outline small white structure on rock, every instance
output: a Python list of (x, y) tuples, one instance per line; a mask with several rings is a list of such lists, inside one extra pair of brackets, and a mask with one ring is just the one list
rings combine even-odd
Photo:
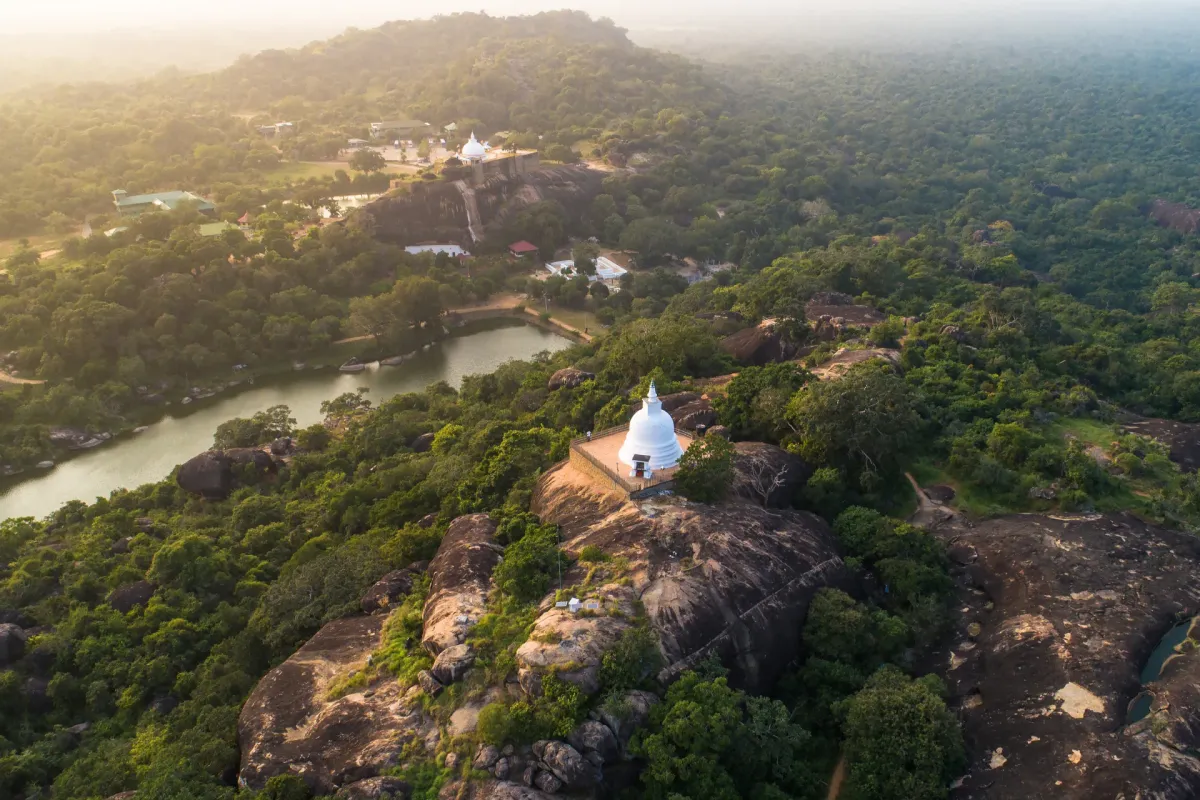
[(630, 421), (628, 432), (618, 454), (618, 461), (633, 468), (654, 471), (676, 467), (684, 451), (676, 435), (673, 419), (663, 409), (652, 381), (642, 406)]
[(469, 162), (482, 161), (486, 155), (489, 149), (486, 143), (480, 143), (472, 131), (469, 141), (461, 148), (460, 158)]

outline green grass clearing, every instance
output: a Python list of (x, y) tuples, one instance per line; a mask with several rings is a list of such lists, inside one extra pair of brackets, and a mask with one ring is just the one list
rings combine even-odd
[[(596, 334), (604, 328), (594, 313), (590, 311), (563, 307), (552, 304), (550, 310), (552, 318), (577, 328), (582, 331), (586, 328), (589, 334)], [(529, 307), (536, 308), (532, 302)]]
[(0, 259), (7, 258), (20, 249), (22, 238), (27, 239), (31, 248), (39, 252), (56, 249), (61, 245), (62, 236), (53, 234), (44, 234), (32, 236), (0, 240)]
[(331, 179), (338, 169), (350, 171), (348, 165), (343, 163), (319, 162), (286, 162), (270, 170), (265, 173), (268, 183), (274, 185), (281, 185), (306, 181), (311, 178), (322, 179)]

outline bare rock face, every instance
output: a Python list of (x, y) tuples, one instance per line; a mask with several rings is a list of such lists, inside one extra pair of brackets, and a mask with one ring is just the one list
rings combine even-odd
[[(582, 677), (596, 662), (591, 654), (605, 649), (629, 624), (622, 614), (608, 610), (640, 599), (658, 638), (666, 666), (659, 677), (665, 681), (714, 654), (730, 668), (732, 681), (751, 690), (769, 687), (800, 650), (799, 636), (811, 597), (823, 586), (849, 586), (849, 576), (827, 524), (815, 515), (793, 511), (770, 512), (742, 499), (707, 507), (670, 496), (630, 502), (567, 463), (552, 468), (536, 486), (532, 508), (544, 521), (560, 525), (568, 552), (577, 552), (589, 544), (629, 561), (629, 584), (606, 586), (594, 594), (598, 608), (568, 624), (561, 609), (549, 609), (535, 622), (535, 634), (516, 653), (524, 688), (536, 688), (536, 675), (568, 663)], [(537, 636), (539, 631), (564, 635), (556, 644), (554, 636)], [(573, 583), (579, 576), (567, 574), (563, 582)]]
[(552, 391), (564, 388), (575, 388), (587, 381), (595, 378), (594, 374), (589, 372), (583, 371), (573, 367), (568, 367), (556, 371), (551, 377), (548, 382), (548, 389)]
[(409, 593), (418, 574), (410, 567), (388, 573), (373, 585), (363, 596), (360, 602), (364, 613), (371, 614), (382, 611), (386, 611), (394, 601)]
[(156, 590), (156, 586), (151, 582), (143, 580), (121, 586), (111, 592), (107, 599), (110, 606), (122, 613), (127, 613), (137, 607), (147, 604)]
[(680, 407), (669, 413), (677, 427), (685, 430), (694, 431), (702, 427), (708, 428), (717, 422), (718, 415), (708, 399), (701, 399)]
[(620, 756), (620, 746), (612, 729), (602, 722), (589, 719), (580, 724), (571, 734), (568, 738), (569, 743), (579, 752), (585, 754), (593, 752), (599, 754), (602, 764), (614, 763)]
[(1149, 215), (1155, 222), (1161, 226), (1173, 229), (1183, 234), (1195, 234), (1200, 225), (1200, 210), (1192, 208), (1184, 204), (1171, 202), (1161, 199), (1155, 199), (1150, 207)]
[(335, 795), (335, 800), (384, 800), (388, 798), (392, 800), (407, 800), (411, 793), (411, 786), (398, 778), (390, 777), (372, 777), (346, 785), (339, 789)]
[(501, 557), (503, 549), (494, 539), (496, 527), (486, 514), (472, 514), (455, 519), (450, 525), (428, 570), (431, 580), (429, 595), (423, 610), (424, 628), (422, 644), (434, 656), (447, 648), (464, 642), (467, 632), (485, 613), (491, 573)]
[(482, 781), (462, 782), (457, 781), (449, 783), (439, 792), (439, 800), (557, 800), (558, 796), (547, 793), (529, 786), (502, 780), (486, 780)]
[(350, 792), (355, 785), (395, 765), (406, 745), (419, 739), (426, 748), (437, 748), (437, 723), (422, 712), (418, 691), (406, 692), (395, 680), (381, 680), (367, 690), (330, 700), (329, 689), (335, 680), (364, 665), (378, 645), (385, 618), (381, 616), (341, 618), (329, 623), (284, 663), (267, 674), (251, 693), (239, 716), (238, 733), (242, 756), (239, 784), (260, 790), (272, 776), (291, 773), (302, 778), (316, 794), (331, 794), (344, 787)]
[(239, 468), (251, 467), (259, 473), (275, 473), (279, 465), (269, 453), (253, 448), (235, 448), (223, 451), (217, 450), (207, 451), (192, 458), (181, 466), (176, 477), (178, 485), (186, 491), (214, 500), (226, 499), (237, 485), (237, 472)]
[(410, 445), (410, 449), (417, 453), (422, 453), (427, 452), (432, 448), (432, 444), (437, 434), (431, 432), (427, 432), (419, 435), (413, 439)]
[(823, 380), (830, 380), (842, 377), (851, 367), (863, 362), (877, 359), (885, 361), (894, 367), (898, 367), (900, 363), (900, 351), (887, 348), (874, 348), (856, 349), (842, 348), (830, 358), (810, 370), (815, 376)]
[(1126, 431), (1158, 440), (1169, 447), (1169, 458), (1186, 471), (1195, 471), (1200, 468), (1200, 424), (1155, 418), (1144, 418), (1131, 415), (1122, 422), (1122, 426)]
[(24, 655), (26, 650), (27, 634), (21, 627), (11, 623), (2, 623), (0, 627), (0, 667), (9, 665), (21, 659)]
[(733, 494), (769, 508), (789, 506), (796, 491), (806, 483), (813, 473), (813, 469), (799, 457), (773, 445), (757, 442), (739, 442), (735, 444)]
[(1153, 699), (1150, 711), (1146, 718), (1128, 726), (1127, 733), (1147, 763), (1158, 764), (1174, 773), (1162, 794), (1170, 798), (1194, 797), (1200, 781), (1200, 761), (1195, 757), (1200, 741), (1200, 651), (1192, 648), (1167, 660), (1158, 679), (1151, 684)]
[(1047, 516), (1027, 514), (994, 519), (971, 528), (949, 527), (939, 531), (955, 548), (956, 577), (960, 584), (961, 638), (945, 656), (945, 675), (961, 707), (967, 740), (974, 744), (974, 763), (954, 798), (1052, 797), (1067, 800), (1111, 800), (1136, 797), (1180, 800), (1200, 793), (1200, 763), (1194, 756), (1194, 700), (1200, 698), (1200, 670), (1195, 659), (1183, 662), (1165, 679), (1169, 686), (1164, 695), (1180, 702), (1158, 724), (1123, 727), (1129, 702), (1138, 692), (1141, 666), (1178, 615), (1195, 615), (1200, 608), (1200, 587), (1194, 578), (1200, 565), (1200, 539), (1147, 524), (1131, 515)]
[(591, 788), (599, 782), (599, 770), (587, 760), (573, 747), (568, 743), (556, 740), (534, 742), (533, 748), (543, 769), (551, 773), (567, 788), (578, 790)]
[(784, 339), (783, 335), (773, 326), (766, 323), (755, 327), (744, 329), (722, 339), (720, 343), (721, 348), (739, 362), (745, 364), (759, 366), (786, 360), (794, 355), (795, 347)]
[(437, 656), (430, 670), (432, 674), (441, 684), (446, 685), (459, 681), (473, 665), (476, 656), (470, 645), (464, 643), (451, 646), (441, 651)]
[(629, 619), (635, 610), (636, 593), (632, 588), (613, 584), (604, 586), (589, 596), (588, 602), (596, 605), (587, 615), (575, 614), (564, 608), (551, 608), (539, 617), (529, 638), (517, 650), (518, 677), (522, 687), (528, 694), (539, 694), (541, 690), (541, 676), (551, 672), (589, 694), (600, 690), (599, 669), (604, 653), (613, 647), (622, 633), (630, 627)]

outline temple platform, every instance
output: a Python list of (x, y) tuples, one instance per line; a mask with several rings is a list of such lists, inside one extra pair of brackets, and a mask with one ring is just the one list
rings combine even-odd
[[(631, 477), (631, 466), (619, 462), (618, 455), (629, 428), (628, 424), (593, 434), (589, 441), (586, 436), (576, 439), (570, 444), (570, 461), (573, 467), (598, 480), (610, 484), (613, 489), (631, 498), (635, 498), (671, 488), (678, 467), (657, 470), (648, 478)], [(691, 433), (675, 429), (675, 436), (682, 450), (686, 451), (695, 438)]]

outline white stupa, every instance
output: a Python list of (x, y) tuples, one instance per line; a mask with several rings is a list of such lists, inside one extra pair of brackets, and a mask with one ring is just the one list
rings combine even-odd
[(481, 161), (485, 156), (488, 150), (486, 143), (480, 143), (472, 131), (469, 141), (462, 147), (461, 154), (461, 158), (470, 161)]
[(618, 454), (619, 461), (631, 467), (641, 459), (634, 456), (649, 457), (649, 462), (643, 465), (652, 470), (661, 470), (677, 466), (683, 450), (676, 436), (673, 419), (662, 409), (653, 381), (641, 407), (630, 421), (628, 433)]

